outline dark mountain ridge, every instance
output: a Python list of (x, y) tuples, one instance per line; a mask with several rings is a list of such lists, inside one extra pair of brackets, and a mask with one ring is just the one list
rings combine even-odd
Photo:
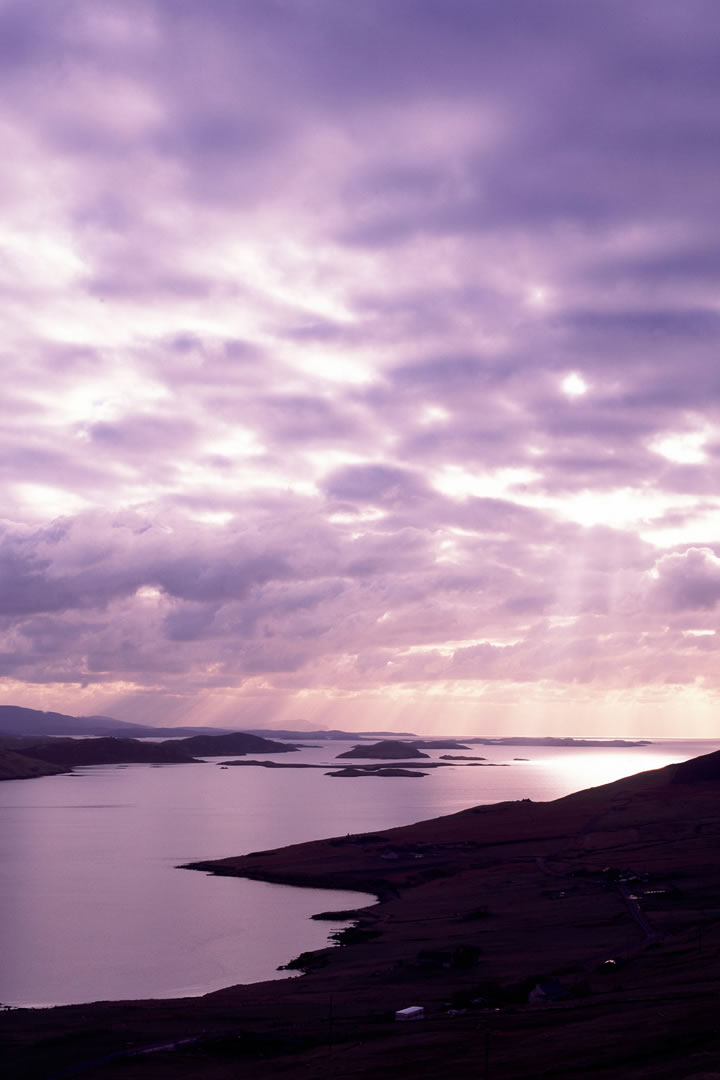
[(126, 736), (131, 739), (144, 737), (167, 738), (200, 734), (225, 734), (231, 729), (225, 728), (199, 727), (160, 727), (123, 721), (105, 716), (73, 716), (51, 711), (44, 711), (12, 705), (0, 705), (0, 735), (19, 736)]
[(34, 736), (51, 735), (100, 735), (126, 733), (130, 736), (137, 734), (137, 725), (102, 716), (77, 717), (51, 711), (45, 711), (10, 705), (0, 705), (0, 733), (8, 735)]

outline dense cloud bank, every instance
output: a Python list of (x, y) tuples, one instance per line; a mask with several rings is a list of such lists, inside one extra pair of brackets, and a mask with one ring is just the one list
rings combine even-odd
[(577, 3), (573, 0), (368, 0), (355, 6), (330, 0), (68, 1), (50, 19), (39, 1), (0, 3), (1, 289), (3, 312), (0, 472), (4, 505), (0, 541), (0, 663), (4, 699), (80, 711), (106, 707), (129, 719), (217, 718), (241, 707), (272, 722), (368, 701), (367, 727), (394, 701), (413, 711), (432, 691), (454, 727), (452, 700), (480, 703), (493, 693), (530, 704), (540, 689), (553, 702), (662, 688), (665, 726), (715, 700), (720, 540), (717, 193), (720, 11), (710, 0)]

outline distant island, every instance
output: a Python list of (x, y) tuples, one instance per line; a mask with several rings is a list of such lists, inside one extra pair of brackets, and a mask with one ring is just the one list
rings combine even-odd
[[(228, 753), (243, 756), (260, 753), (282, 754), (300, 750), (300, 746), (266, 739), (249, 733), (237, 732), (221, 735), (208, 735), (161, 741), (145, 741), (115, 736), (78, 738), (49, 736), (40, 739), (0, 736), (0, 780), (27, 779), (72, 772), (73, 768), (100, 765), (143, 764), (193, 764), (209, 757), (222, 757)], [(359, 744), (352, 750), (339, 754), (336, 759), (372, 759), (372, 763), (360, 764), (325, 775), (348, 777), (374, 775), (386, 778), (427, 775), (380, 763), (390, 760), (409, 765), (421, 758), (421, 769), (428, 770), (454, 766), (508, 767), (469, 756), (442, 755), (440, 761), (434, 761), (413, 745), (392, 740), (384, 740), (374, 744)], [(224, 760), (220, 763), (223, 768), (234, 766), (328, 770), (326, 764), (261, 760), (253, 757), (246, 760)]]
[(161, 744), (167, 746), (175, 745), (190, 754), (202, 756), (222, 756), (226, 754), (271, 753), (283, 753), (299, 750), (299, 746), (268, 739), (245, 732), (234, 732), (229, 734), (215, 735), (201, 735), (169, 741)]
[(266, 760), (248, 759), (249, 760), (229, 760), (220, 762), (220, 766), (224, 768), (236, 766), (257, 767), (262, 767), (272, 769), (322, 769), (327, 768), (327, 766), (314, 763), (302, 762), (278, 762), (270, 760)]
[(238, 722), (229, 727), (202, 727), (163, 726), (122, 721), (106, 716), (79, 717), (13, 705), (0, 705), (0, 736), (114, 736), (118, 737), (184, 739), (196, 736), (212, 736), (242, 733), (272, 740), (295, 743), (310, 741), (360, 741), (384, 740), (401, 741), (421, 749), (468, 749), (465, 743), (505, 746), (629, 747), (651, 745), (651, 740), (641, 740), (540, 736), (422, 736), (409, 732), (367, 731), (355, 732), (338, 729), (290, 729), (250, 728)]
[(481, 756), (460, 755), (443, 754), (445, 755), (441, 755), (441, 760), (454, 761), (486, 761), (487, 759)]
[(375, 740), (385, 738), (408, 740), (415, 740), (420, 737), (410, 732), (368, 731), (359, 732), (336, 729), (276, 729), (262, 728), (258, 729), (248, 727), (243, 729), (249, 733), (261, 736), (292, 741), (338, 741)]
[(394, 740), (383, 740), (377, 743), (366, 745), (357, 745), (352, 749), (336, 755), (337, 759), (350, 758), (364, 758), (397, 759), (407, 760), (420, 758), (427, 759), (429, 756), (412, 745)]
[(240, 755), (255, 753), (283, 753), (295, 751), (298, 747), (243, 733), (214, 736), (210, 735), (158, 742), (145, 742), (135, 739), (110, 736), (93, 738), (46, 737), (41, 740), (0, 735), (0, 780), (27, 779), (72, 771), (73, 767), (116, 764), (182, 764), (197, 763), (202, 757), (221, 756), (229, 753)]
[[(105, 716), (75, 717), (57, 712), (37, 710), (13, 705), (0, 705), (0, 780), (29, 779), (71, 771), (74, 766), (145, 763), (158, 764), (192, 763), (201, 758), (289, 753), (308, 745), (303, 740), (352, 740), (357, 743), (352, 749), (339, 754), (337, 758), (389, 760), (397, 762), (425, 759), (424, 769), (435, 767), (423, 750), (466, 750), (474, 746), (534, 746), (580, 748), (630, 748), (651, 745), (650, 740), (514, 736), (419, 737), (411, 733), (326, 731), (255, 729), (245, 731), (210, 728), (157, 727), (116, 720)], [(441, 763), (484, 761), (484, 759), (445, 754)], [(255, 762), (267, 768), (278, 767), (274, 762)], [(139, 741), (150, 738), (159, 740), (152, 743)], [(369, 741), (379, 735), (384, 736), (378, 741)]]
[(398, 767), (388, 767), (371, 770), (349, 766), (340, 770), (326, 773), (327, 776), (335, 778), (351, 778), (368, 777), (373, 776), (383, 778), (418, 778), (427, 776), (427, 773), (414, 771)]
[(409, 744), (418, 749), (432, 749), (437, 750), (441, 749), (456, 750), (466, 750), (471, 748), (459, 741), (454, 739), (441, 739), (418, 740), (414, 740)]

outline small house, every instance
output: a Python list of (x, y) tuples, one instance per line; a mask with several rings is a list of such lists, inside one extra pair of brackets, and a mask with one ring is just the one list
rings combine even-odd
[(395, 1021), (415, 1021), (424, 1019), (424, 1007), (420, 1006), (412, 1006), (396, 1011), (395, 1016)]

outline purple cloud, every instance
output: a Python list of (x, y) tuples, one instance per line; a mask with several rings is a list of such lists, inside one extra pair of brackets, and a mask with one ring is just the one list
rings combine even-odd
[(720, 501), (716, 481), (720, 426), (716, 232), (720, 13), (710, 0), (577, 3), (572, 0), (371, 0), (356, 6), (316, 0), (67, 2), (54, 20), (36, 0), (7, 0), (0, 11), (0, 143), (3, 153), (0, 243), (4, 392), (0, 401), (0, 684), (4, 701), (170, 722), (248, 718), (287, 726), (298, 713), (335, 726), (388, 727), (404, 708), (404, 726), (496, 729), (515, 707), (514, 728), (557, 715), (557, 731), (641, 729), (648, 702), (663, 702), (657, 729), (703, 734), (715, 703)]

